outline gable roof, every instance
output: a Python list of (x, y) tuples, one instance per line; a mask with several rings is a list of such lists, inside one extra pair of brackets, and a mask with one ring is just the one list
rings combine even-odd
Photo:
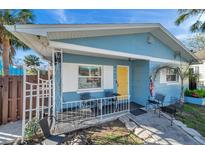
[(64, 39), (76, 38), (89, 37), (103, 36), (116, 35), (126, 34), (143, 33), (148, 32), (152, 34), (178, 54), (180, 54), (188, 61), (192, 61), (198, 63), (199, 61), (196, 56), (189, 51), (184, 45), (169, 32), (160, 24), (156, 23), (147, 23), (145, 24), (70, 24), (62, 25), (64, 24), (46, 25), (35, 25), (37, 24), (29, 25), (5, 25), (6, 29), (8, 30), (21, 40), (27, 45), (38, 52), (47, 59), (51, 57), (51, 52), (49, 52), (53, 49), (49, 47), (49, 43), (53, 40)]

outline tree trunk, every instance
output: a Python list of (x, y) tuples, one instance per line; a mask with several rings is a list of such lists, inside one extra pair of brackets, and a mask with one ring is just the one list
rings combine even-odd
[(182, 105), (184, 102), (184, 79), (181, 79), (181, 91), (180, 98)]
[(6, 75), (4, 76), (9, 75), (9, 53), (10, 43), (9, 38), (5, 36), (3, 39), (3, 51), (2, 55), (3, 67), (4, 75)]

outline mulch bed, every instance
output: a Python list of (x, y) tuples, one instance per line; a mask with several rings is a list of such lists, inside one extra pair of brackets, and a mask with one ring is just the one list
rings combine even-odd
[[(70, 145), (135, 145), (144, 144), (144, 142), (131, 131), (127, 130), (127, 129), (124, 124), (120, 121), (119, 120), (115, 120), (115, 121), (108, 122), (103, 124), (85, 129), (71, 133), (68, 138), (67, 142), (66, 142), (63, 144)], [(29, 140), (25, 140), (24, 143), (21, 143), (18, 141), (12, 144), (26, 144), (30, 145), (37, 144), (42, 144), (43, 137), (42, 136), (38, 138), (33, 138), (33, 140), (27, 141)]]

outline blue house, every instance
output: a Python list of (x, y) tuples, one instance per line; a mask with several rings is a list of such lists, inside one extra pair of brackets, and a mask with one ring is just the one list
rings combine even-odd
[[(19, 67), (11, 65), (9, 67), (9, 75), (17, 76), (22, 75), (23, 75), (23, 71), (22, 67), (18, 66)], [(3, 66), (2, 59), (0, 56), (0, 75), (1, 77), (4, 73), (3, 72)]]
[[(53, 73), (54, 77), (54, 98), (56, 106), (56, 110), (64, 108), (64, 105), (82, 100), (82, 94), (89, 93), (89, 99), (100, 99), (105, 97), (105, 92), (110, 91), (121, 96), (129, 96), (129, 101), (135, 102), (144, 106), (150, 94), (149, 88), (150, 82), (150, 77), (153, 71), (157, 66), (170, 64), (176, 66), (188, 65), (190, 62), (194, 63), (198, 63), (197, 58), (178, 40), (161, 25), (157, 24), (95, 24), (91, 25), (87, 25), (26, 25), (6, 26), (7, 29), (31, 48), (41, 54), (44, 58), (53, 62), (54, 69)], [(165, 69), (160, 71), (154, 83), (154, 93), (161, 93), (165, 95), (165, 103), (169, 104), (171, 96), (179, 97), (180, 93), (180, 79), (175, 70), (169, 69)], [(184, 84), (188, 87), (188, 79)]]

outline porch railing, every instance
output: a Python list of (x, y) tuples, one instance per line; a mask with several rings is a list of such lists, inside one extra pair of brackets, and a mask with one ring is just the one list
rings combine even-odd
[(127, 96), (118, 96), (110, 97), (98, 98), (86, 100), (82, 100), (67, 102), (63, 102), (61, 111), (58, 115), (57, 119), (63, 122), (68, 122), (81, 121), (89, 119), (98, 118), (96, 119), (102, 120), (104, 117), (113, 116), (116, 114), (124, 113), (129, 112), (130, 108), (130, 96), (126, 95)]

